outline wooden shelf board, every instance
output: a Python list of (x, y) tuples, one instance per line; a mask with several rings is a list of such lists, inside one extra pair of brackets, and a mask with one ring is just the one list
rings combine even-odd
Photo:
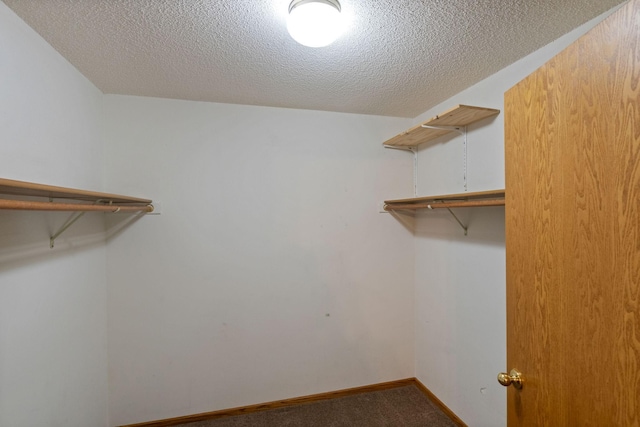
[(127, 204), (134, 204), (147, 205), (153, 202), (152, 200), (121, 195), (98, 192), (69, 188), (12, 180), (0, 178), (0, 194), (18, 196), (25, 196), (68, 199), (93, 202), (100, 201)]
[(415, 126), (408, 130), (386, 141), (383, 145), (397, 147), (414, 147), (426, 142), (433, 140), (447, 134), (452, 131), (439, 129), (423, 128), (422, 125), (441, 126), (465, 126), (496, 115), (500, 113), (500, 110), (488, 108), (463, 105), (458, 105), (453, 108), (441, 114), (430, 119), (422, 124)]
[(412, 209), (425, 209), (431, 204), (435, 205), (437, 204), (443, 207), (459, 207), (490, 206), (499, 206), (504, 205), (505, 190), (501, 189), (499, 190), (441, 195), (389, 200), (384, 201), (385, 209), (390, 210), (399, 209), (397, 210)]

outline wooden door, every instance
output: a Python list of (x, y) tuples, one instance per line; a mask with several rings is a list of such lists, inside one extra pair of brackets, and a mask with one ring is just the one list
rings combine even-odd
[(508, 426), (640, 426), (640, 0), (628, 3), (548, 63), (505, 94), (506, 225), (507, 277), (507, 369), (519, 369), (525, 378), (522, 389), (508, 388)]

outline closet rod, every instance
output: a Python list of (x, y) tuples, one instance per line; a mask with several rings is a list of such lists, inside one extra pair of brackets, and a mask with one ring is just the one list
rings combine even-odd
[(504, 199), (495, 199), (491, 200), (477, 200), (461, 201), (441, 202), (435, 201), (427, 203), (425, 202), (421, 203), (393, 204), (388, 204), (383, 208), (388, 211), (391, 210), (405, 210), (428, 209), (450, 208), (467, 207), (473, 207), (504, 206), (505, 202)]
[(0, 209), (21, 210), (54, 211), (71, 211), (84, 212), (88, 211), (107, 212), (152, 212), (154, 208), (152, 204), (144, 205), (122, 205), (114, 204), (110, 205), (106, 204), (63, 203), (27, 201), (0, 199)]

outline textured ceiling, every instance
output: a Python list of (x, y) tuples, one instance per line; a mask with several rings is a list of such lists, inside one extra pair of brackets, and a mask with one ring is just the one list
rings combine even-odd
[(134, 95), (407, 117), (415, 117), (429, 108), (501, 69), (623, 1), (619, 0), (341, 0), (342, 9), (350, 23), (350, 29), (333, 45), (316, 49), (303, 47), (289, 38), (285, 21), (290, 0), (5, 0), (3, 1), (105, 93)]

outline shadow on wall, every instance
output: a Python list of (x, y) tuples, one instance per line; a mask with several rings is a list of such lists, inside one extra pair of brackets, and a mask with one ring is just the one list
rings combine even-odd
[[(50, 248), (50, 237), (59, 231), (76, 213), (70, 212), (23, 211), (0, 210), (0, 272), (27, 264), (65, 255), (77, 250), (102, 245), (108, 240), (118, 235), (144, 215), (139, 213), (106, 214), (99, 212), (88, 212), (80, 218), (55, 239), (54, 248)], [(104, 220), (106, 215), (111, 215), (109, 221)]]
[(457, 241), (475, 244), (505, 246), (505, 210), (503, 206), (498, 207), (462, 208), (452, 208), (453, 212), (468, 229), (467, 236), (464, 235), (464, 231), (453, 216), (445, 209), (419, 211), (416, 215), (414, 234), (418, 236), (449, 241)]
[(415, 235), (416, 227), (416, 213), (411, 211), (389, 211), (389, 215), (390, 213), (405, 229)]

